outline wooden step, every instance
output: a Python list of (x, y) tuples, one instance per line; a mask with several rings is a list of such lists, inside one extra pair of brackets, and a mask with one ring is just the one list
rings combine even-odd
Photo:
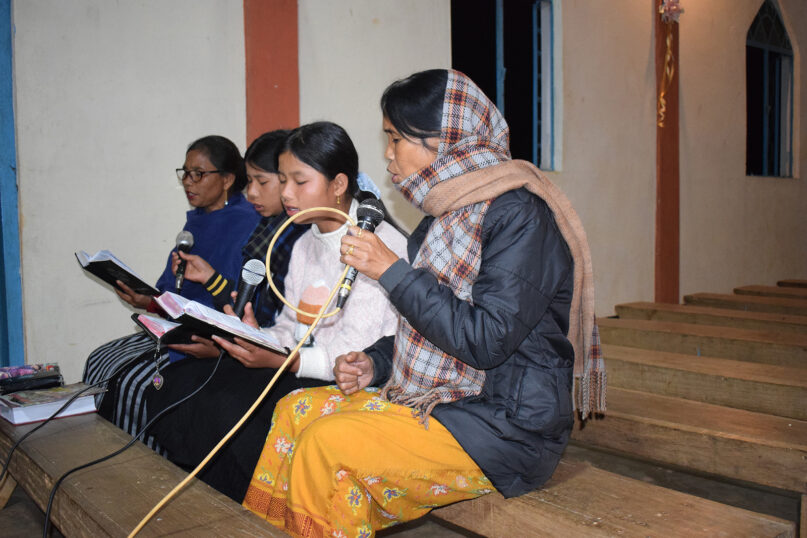
[(550, 481), (540, 489), (515, 498), (505, 499), (497, 492), (432, 511), (432, 516), (485, 536), (506, 538), (526, 536), (559, 537), (593, 537), (614, 536), (643, 538), (649, 536), (679, 536), (696, 537), (729, 536), (793, 536), (795, 532), (793, 523), (664, 488), (602, 470), (583, 462), (564, 457)]
[(785, 280), (781, 280), (777, 282), (777, 286), (807, 288), (807, 280), (791, 279), (787, 279)]
[(807, 336), (800, 334), (762, 331), (659, 321), (633, 320), (607, 318), (598, 320), (602, 343), (694, 355), (727, 358), (769, 364), (803, 368), (804, 375), (807, 375)]
[[(72, 474), (62, 484), (55, 497), (51, 519), (65, 536), (127, 536), (150, 510), (185, 477), (186, 473), (139, 442), (125, 452), (107, 461)], [(45, 510), (52, 485), (66, 471), (117, 450), (131, 440), (130, 436), (96, 414), (62, 418), (46, 425), (24, 442), (14, 453), (9, 470), (12, 476), (41, 509)], [(195, 480), (170, 502), (146, 525), (138, 536), (272, 536), (281, 537), (286, 535), (230, 499), (202, 482)], [(4, 460), (11, 445), (34, 425), (14, 426), (0, 419), (0, 454)]]
[(755, 330), (796, 332), (807, 335), (807, 316), (799, 316), (762, 312), (752, 312), (730, 309), (677, 304), (642, 302), (633, 302), (615, 306), (618, 317), (626, 319), (638, 319), (723, 326)]
[(718, 358), (698, 356), (603, 344), (602, 349), (606, 362), (609, 386), (675, 397), (803, 420), (807, 420), (807, 377), (803, 369)]
[(746, 295), (719, 294), (709, 293), (696, 293), (684, 296), (684, 303), (693, 305), (735, 309), (759, 312), (768, 312), (802, 316), (807, 316), (807, 306), (803, 300), (788, 298), (770, 297)]
[(735, 294), (764, 296), (775, 297), (781, 297), (807, 300), (807, 289), (798, 287), (762, 286), (764, 285), (751, 285), (747, 286), (738, 287), (733, 290)]
[(807, 491), (807, 423), (803, 421), (665, 396), (616, 388), (608, 388), (608, 414), (601, 420), (590, 420), (582, 427), (576, 426), (572, 435), (574, 439), (586, 445), (614, 451), (650, 461), (796, 492), (803, 494)]

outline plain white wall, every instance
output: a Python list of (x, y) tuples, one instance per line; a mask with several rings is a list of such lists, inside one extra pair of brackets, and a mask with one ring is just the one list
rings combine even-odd
[(563, 125), (562, 170), (548, 174), (571, 200), (585, 227), (592, 254), (595, 279), (596, 309), (598, 315), (612, 315), (614, 303), (652, 298), (654, 278), (655, 198), (655, 86), (654, 77), (653, 12), (651, 2), (618, 2), (619, 9), (611, 2), (565, 1), (562, 5), (563, 108), (560, 120)]
[(243, 15), (242, 2), (225, 0), (190, 0), (119, 2), (100, 0), (26, 0), (13, 3), (16, 111), (26, 361), (33, 362), (59, 361), (67, 381), (78, 381), (88, 352), (112, 338), (135, 332), (128, 308), (112, 291), (85, 276), (74, 258), (73, 251), (109, 248), (150, 282), (156, 282), (189, 207), (173, 170), (182, 165), (187, 144), (201, 136), (214, 133), (228, 136), (244, 151), (245, 113)]
[(383, 154), (386, 138), (381, 129), (380, 97), (388, 84), (417, 71), (432, 68), (449, 68), (451, 63), (450, 26), (450, 2), (446, 0), (359, 0), (343, 1), (299, 0), (299, 47), (301, 123), (327, 119), (339, 124), (347, 130), (359, 153), (360, 168), (371, 176), (380, 189), (391, 214), (405, 227), (411, 230), (423, 216), (392, 187)]

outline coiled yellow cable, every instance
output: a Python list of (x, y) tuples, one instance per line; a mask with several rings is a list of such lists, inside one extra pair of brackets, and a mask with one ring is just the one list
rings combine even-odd
[[(208, 454), (191, 473), (157, 503), (154, 507), (140, 522), (128, 536), (132, 538), (149, 522), (151, 518), (194, 478), (205, 466), (220, 449), (240, 428), (263, 401), (282, 373), (286, 370), (292, 359), (307, 340), (320, 320), (333, 315), (340, 311), (339, 307), (325, 315), (325, 311), (332, 301), (345, 277), (349, 267), (346, 265), (333, 289), (305, 334), (290, 353), (266, 387), (242, 417)], [(326, 207), (316, 207), (301, 211), (290, 218), (276, 231), (268, 247), (266, 265), (268, 283), (274, 292), (284, 304), (298, 313), (310, 316), (309, 312), (304, 312), (289, 303), (283, 295), (279, 293), (272, 280), (269, 270), (272, 250), (276, 241), (289, 224), (301, 216), (314, 211), (329, 211), (343, 216), (351, 225), (355, 225), (354, 221), (345, 213), (338, 209)]]

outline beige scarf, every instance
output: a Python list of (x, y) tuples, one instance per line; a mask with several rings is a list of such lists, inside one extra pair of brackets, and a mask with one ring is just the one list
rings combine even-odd
[(490, 200), (503, 193), (523, 187), (544, 200), (554, 215), (558, 227), (568, 246), (574, 262), (574, 289), (570, 312), (568, 337), (574, 348), (575, 407), (583, 420), (592, 413), (603, 414), (606, 410), (606, 371), (599, 344), (599, 338), (594, 311), (594, 289), (592, 263), (587, 238), (581, 222), (567, 197), (534, 165), (526, 161), (512, 160), (464, 174), (441, 182), (433, 186), (424, 199), (423, 208), (429, 214), (438, 217), (444, 214), (481, 201)]

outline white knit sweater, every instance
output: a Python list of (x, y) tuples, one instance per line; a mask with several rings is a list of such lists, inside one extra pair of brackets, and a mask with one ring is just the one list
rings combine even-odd
[[(398, 314), (387, 298), (386, 292), (377, 282), (359, 273), (345, 306), (338, 314), (321, 320), (313, 332), (314, 346), (301, 348), (298, 376), (326, 380), (334, 380), (333, 369), (336, 357), (350, 351), (360, 351), (383, 336), (394, 334), (397, 327)], [(323, 233), (315, 225), (298, 239), (293, 248), (285, 281), (285, 296), (290, 303), (297, 306), (306, 287), (323, 285), (329, 289), (338, 284), (338, 279), (344, 267), (339, 261), (341, 238), (347, 233), (347, 224), (330, 233)], [(285, 305), (277, 318), (275, 325), (264, 330), (274, 336), (285, 346), (292, 348), (296, 345), (295, 328), (300, 336), (307, 327), (297, 321), (297, 314)], [(407, 259), (405, 237), (387, 222), (381, 222), (375, 232), (386, 245), (400, 257)], [(350, 209), (351, 218), (356, 219), (357, 204), (354, 199)], [(328, 312), (334, 308), (333, 303)]]

